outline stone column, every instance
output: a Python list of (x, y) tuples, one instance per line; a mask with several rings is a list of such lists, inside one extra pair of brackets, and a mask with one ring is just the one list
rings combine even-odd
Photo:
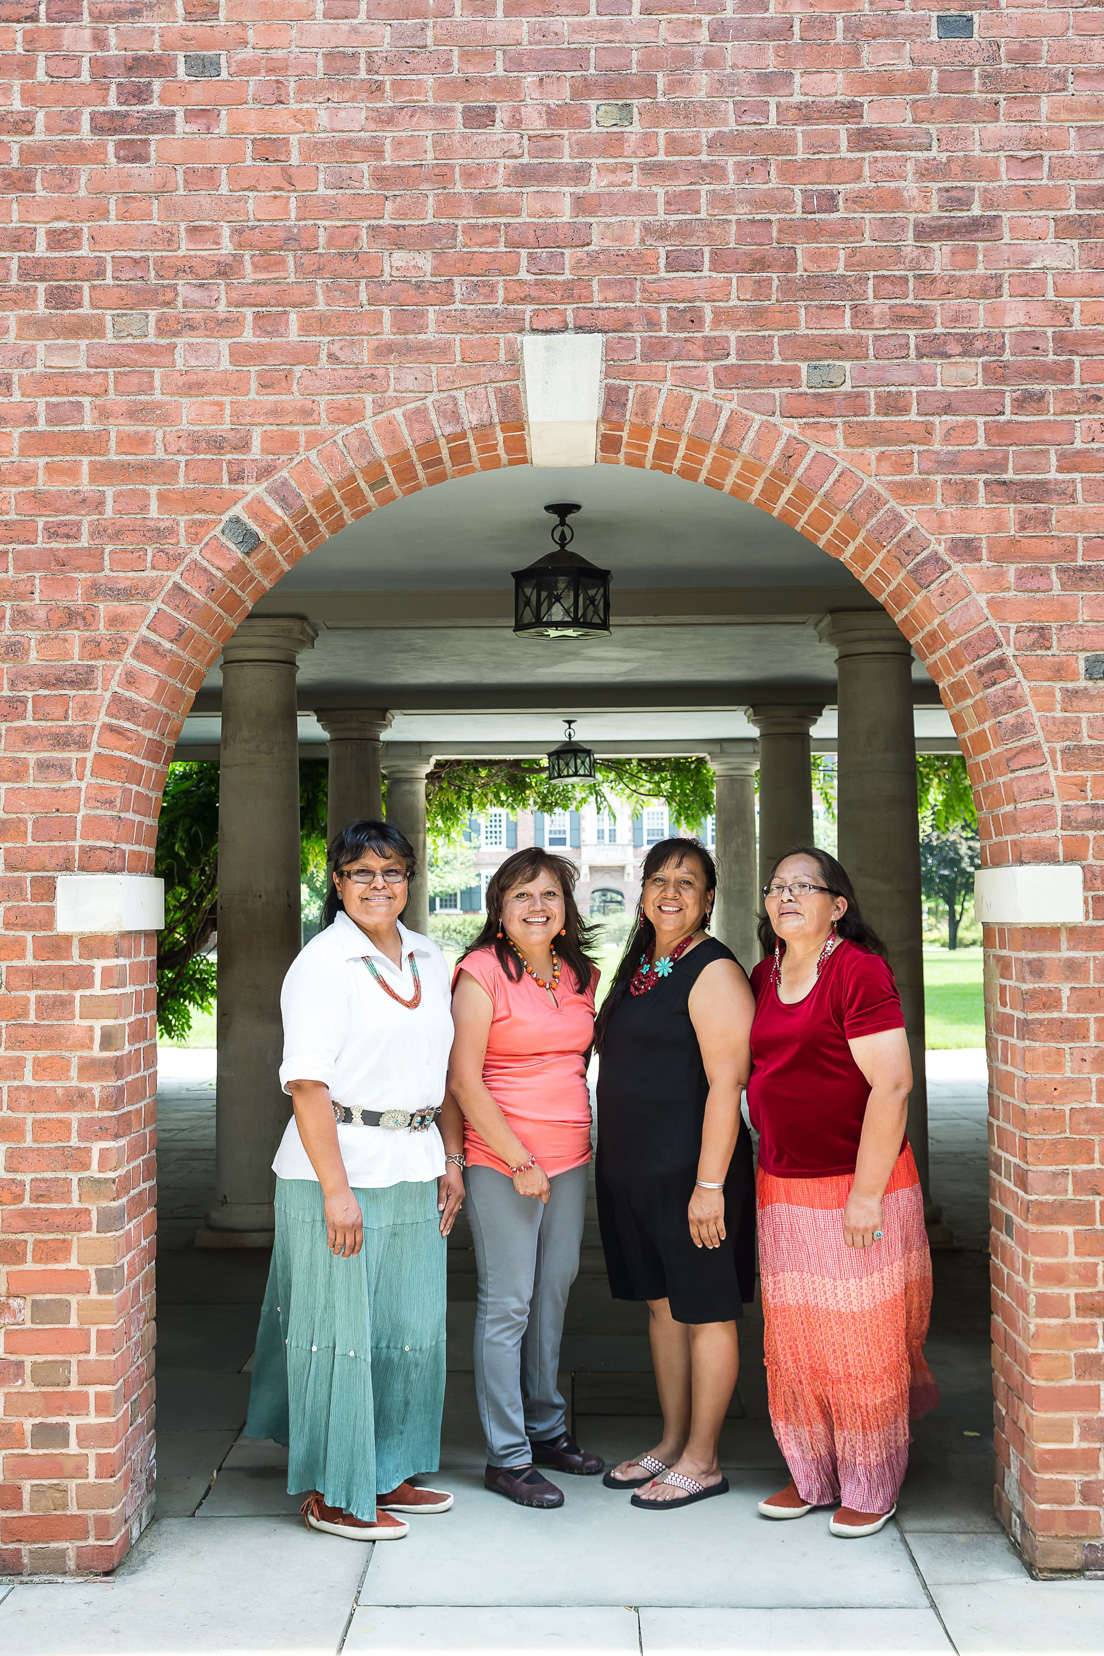
[(756, 846), (755, 777), (758, 761), (754, 742), (734, 740), (722, 742), (710, 751), (710, 761), (715, 777), (715, 815), (718, 886), (712, 932), (731, 948), (748, 973), (759, 958), (756, 930), (759, 878)]
[[(925, 1056), (921, 888), (911, 646), (884, 610), (833, 612), (818, 623), (819, 637), (836, 648), (838, 683), (838, 858), (851, 876), (864, 916), (885, 943), (903, 1003), (915, 1083), (909, 1102), (908, 1132), (921, 1180), (930, 1228), (940, 1216), (930, 1199)], [(949, 1240), (942, 1226), (932, 1240)]]
[(288, 1104), (277, 1079), (283, 1040), (278, 996), (284, 974), (301, 947), (299, 795), (296, 678), (298, 653), (313, 644), (317, 629), (301, 618), (249, 618), (224, 647), (220, 771), (217, 943), (217, 1057), (215, 1202), (196, 1241), (205, 1246), (264, 1246), (272, 1240), (274, 1178), (269, 1168), (288, 1116)]
[(796, 845), (812, 845), (814, 836), (810, 730), (824, 709), (819, 705), (756, 705), (748, 710), (749, 721), (759, 729), (759, 882), (760, 888), (775, 857)]
[(414, 848), (419, 870), (410, 886), (407, 905), (402, 917), (404, 925), (417, 932), (427, 934), (429, 925), (426, 818), (426, 777), (433, 764), (432, 750), (422, 745), (388, 743), (383, 746), (382, 763), (387, 780), (386, 819), (403, 832)]
[(329, 737), (328, 750), (327, 841), (354, 820), (382, 818), (381, 735), (391, 724), (392, 714), (384, 710), (322, 710), (315, 710), (318, 721)]

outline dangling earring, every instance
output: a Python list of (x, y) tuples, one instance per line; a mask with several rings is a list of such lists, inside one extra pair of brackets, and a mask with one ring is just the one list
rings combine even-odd
[(499, 929), (496, 934), (497, 939), (501, 940), (504, 935), (503, 930)]
[(561, 938), (566, 935), (566, 928), (562, 928), (558, 934)]
[(711, 924), (712, 915), (712, 911), (708, 910), (705, 914), (703, 921), (703, 929), (708, 930)]
[(774, 952), (773, 975), (773, 981), (776, 987), (780, 984), (780, 969), (781, 957), (780, 940), (776, 937)]

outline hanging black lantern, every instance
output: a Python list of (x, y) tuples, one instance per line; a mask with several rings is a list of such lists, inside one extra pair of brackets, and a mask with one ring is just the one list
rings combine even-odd
[(574, 741), (574, 720), (565, 720), (565, 741), (550, 752), (547, 757), (547, 774), (549, 782), (566, 784), (589, 783), (596, 781), (595, 756), (592, 750)]
[(582, 509), (577, 503), (548, 504), (544, 509), (559, 520), (551, 535), (557, 549), (512, 576), (515, 584), (515, 633), (557, 638), (586, 638), (610, 634), (610, 574), (569, 549), (575, 533), (566, 519)]

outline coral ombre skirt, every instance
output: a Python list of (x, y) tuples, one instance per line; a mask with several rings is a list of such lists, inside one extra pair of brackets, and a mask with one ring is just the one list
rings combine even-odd
[(911, 1421), (933, 1409), (939, 1394), (922, 1352), (930, 1315), (932, 1279), (919, 1179), (910, 1147), (905, 1145), (889, 1181), (883, 1203), (883, 1238), (868, 1249), (851, 1249), (844, 1243), (842, 1215), (853, 1179), (851, 1174), (816, 1178), (781, 1178), (759, 1171), (757, 1184), (761, 1273), (769, 1402), (773, 1430), (802, 1499), (821, 1506), (841, 1502), (856, 1511), (882, 1514), (894, 1505), (906, 1470)]

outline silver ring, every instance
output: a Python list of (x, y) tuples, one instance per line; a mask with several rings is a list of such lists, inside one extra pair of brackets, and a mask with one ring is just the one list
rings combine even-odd
[(875, 1240), (879, 1240), (883, 1239), (883, 1230), (876, 1230), (873, 1234)]

